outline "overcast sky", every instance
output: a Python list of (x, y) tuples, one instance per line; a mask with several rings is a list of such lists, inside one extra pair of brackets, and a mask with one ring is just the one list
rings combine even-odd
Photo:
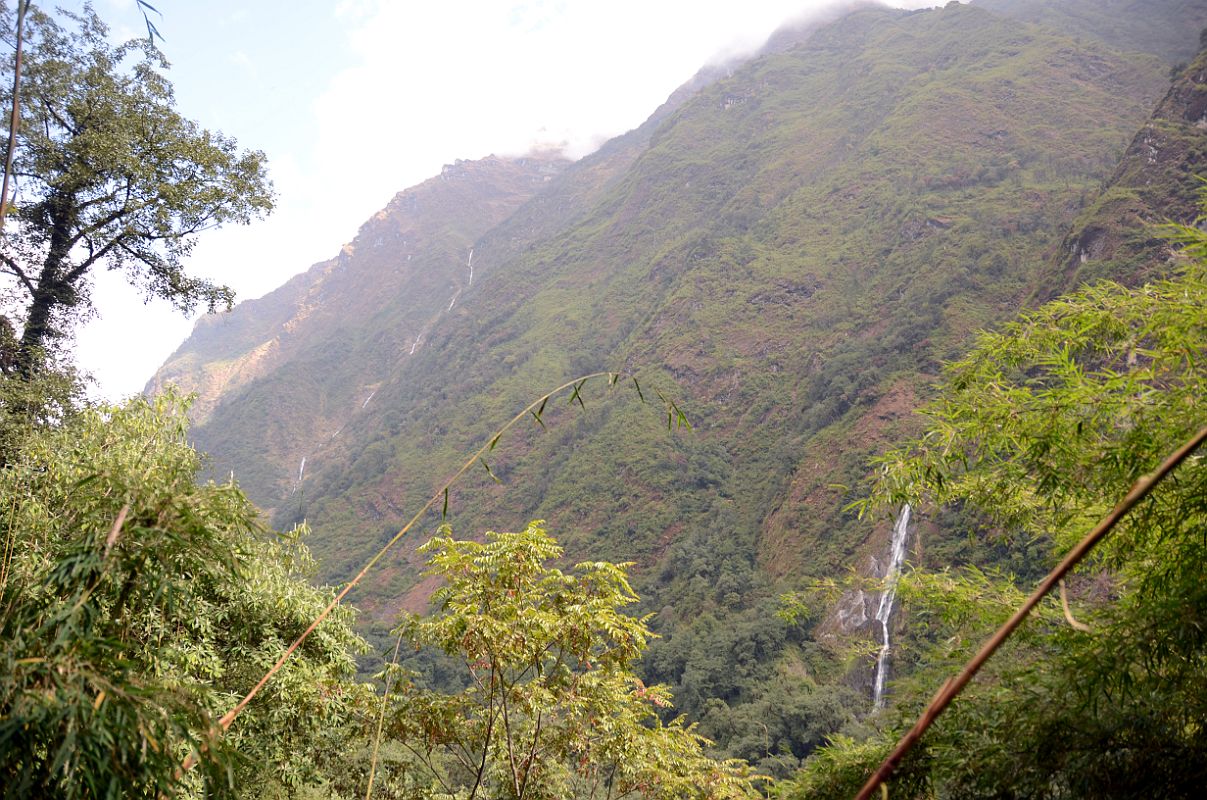
[[(563, 144), (573, 156), (585, 155), (608, 138), (637, 126), (678, 86), (709, 60), (757, 47), (778, 24), (828, 4), (827, 0), (530, 0), (152, 0), (163, 16), (153, 20), (162, 34), (181, 113), (266, 153), (278, 197), (277, 210), (266, 222), (204, 234), (187, 268), (235, 287), (239, 300), (261, 296), (312, 264), (333, 257), (364, 221), (399, 191), (438, 173), (442, 164), (494, 154), (521, 154), (537, 144)], [(116, 275), (101, 275), (94, 294), (99, 316), (77, 331), (76, 360), (98, 380), (96, 395), (116, 399), (139, 392), (149, 377), (188, 334), (194, 323), (160, 300), (147, 304)], [(135, 0), (95, 0), (96, 11), (121, 35), (146, 35)], [(933, 4), (895, 0), (893, 6)]]

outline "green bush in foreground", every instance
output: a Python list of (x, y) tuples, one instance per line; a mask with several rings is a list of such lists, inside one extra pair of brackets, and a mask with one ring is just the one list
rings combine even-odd
[(453, 540), (447, 528), (427, 545), (432, 573), (446, 582), (435, 596), (436, 613), (429, 617), (407, 616), (398, 632), (410, 644), (437, 648), (461, 661), (469, 677), (465, 691), (449, 694), (424, 689), (405, 674), (391, 692), (385, 731), (409, 753), (411, 796), (473, 798), (568, 798), (572, 797), (721, 798), (755, 797), (754, 779), (744, 762), (710, 760), (702, 750), (708, 742), (680, 721), (662, 725), (655, 711), (671, 702), (665, 687), (644, 685), (634, 674), (634, 664), (652, 635), (644, 620), (626, 616), (620, 609), (636, 601), (622, 565), (603, 562), (583, 563), (566, 572), (548, 565), (563, 553), (536, 521), (519, 533), (488, 533), (485, 543)]
[[(343, 744), (344, 719), (368, 696), (368, 688), (350, 682), (361, 641), (352, 629), (352, 611), (341, 608), (322, 626), (224, 738), (213, 735), (213, 724), (320, 611), (330, 594), (304, 581), (311, 562), (297, 531), (279, 536), (263, 527), (254, 508), (235, 485), (197, 484), (199, 457), (186, 441), (185, 405), (172, 396), (149, 402), (139, 398), (119, 408), (81, 411), (57, 427), (35, 429), (23, 436), (0, 475), (0, 536), (5, 546), (0, 582), (0, 782), (7, 797), (101, 798), (200, 792), (219, 794), (322, 782), (324, 766)], [(187, 752), (201, 754), (200, 769), (181, 781), (176, 772)]]

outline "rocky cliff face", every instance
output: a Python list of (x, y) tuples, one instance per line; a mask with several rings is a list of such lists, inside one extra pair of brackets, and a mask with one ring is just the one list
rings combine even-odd
[(1207, 162), (1207, 51), (1175, 71), (1173, 84), (1148, 121), (1134, 137), (1104, 189), (1078, 218), (1061, 246), (1052, 277), (1042, 288), (1041, 296), (1050, 296), (1089, 280), (1105, 278), (1136, 284), (1166, 269), (1172, 252), (1153, 226), (1169, 221), (1190, 224), (1201, 212), (1202, 178)]
[[(201, 318), (193, 334), (149, 381), (147, 392), (158, 392), (170, 383), (198, 395), (193, 411), (200, 446), (207, 447), (210, 428), (232, 426), (251, 435), (259, 452), (252, 466), (226, 457), (259, 502), (272, 509), (302, 476), (301, 459), (322, 449), (357, 412), (363, 410), (377, 386), (396, 372), (400, 363), (420, 350), (430, 329), (473, 284), (473, 243), (547, 186), (569, 163), (552, 154), (521, 158), (490, 158), (445, 166), (440, 175), (401, 193), (364, 225), (336, 257), (316, 265), (263, 298), (242, 303), (230, 312)], [(239, 402), (263, 396), (268, 402)]]

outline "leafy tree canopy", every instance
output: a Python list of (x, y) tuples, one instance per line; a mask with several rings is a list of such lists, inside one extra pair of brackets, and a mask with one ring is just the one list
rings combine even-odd
[[(23, 326), (16, 352), (9, 357), (27, 375), (67, 328), (72, 313), (88, 307), (89, 272), (98, 266), (121, 270), (149, 296), (166, 297), (181, 309), (230, 307), (234, 296), (229, 288), (186, 273), (182, 261), (195, 244), (195, 233), (227, 223), (246, 223), (271, 211), (273, 198), (262, 152), (240, 152), (234, 140), (203, 128), (175, 112), (172, 86), (163, 73), (168, 63), (147, 38), (112, 46), (104, 23), (87, 6), (82, 14), (59, 13), (69, 26), (34, 8), (26, 19), (24, 67), (20, 86), (21, 116), (12, 172), (18, 186), (12, 225), (0, 243), (0, 269), (15, 281), (15, 302)], [(5, 109), (12, 103), (11, 63), (0, 99)], [(0, 19), (6, 38), (13, 39), (13, 13), (6, 9)]]
[(748, 767), (740, 761), (714, 761), (703, 753), (708, 742), (679, 720), (663, 725), (655, 711), (671, 702), (665, 687), (643, 685), (632, 669), (652, 635), (644, 620), (626, 616), (620, 609), (636, 600), (622, 565), (600, 562), (578, 564), (569, 573), (548, 565), (563, 553), (536, 521), (519, 533), (487, 533), (485, 543), (453, 540), (447, 528), (424, 547), (430, 555), (431, 573), (445, 581), (434, 600), (439, 610), (431, 617), (407, 616), (398, 633), (416, 647), (435, 647), (463, 663), (467, 685), (463, 692), (447, 694), (426, 689), (406, 673), (390, 693), (385, 731), (405, 748), (408, 767), (386, 785), (405, 785), (410, 796), (473, 798), (560, 798), (567, 797), (728, 798), (756, 796)]
[[(347, 719), (372, 695), (367, 686), (353, 682), (355, 652), (364, 648), (347, 609), (337, 609), (225, 737), (214, 737), (214, 721), (255, 682), (327, 603), (330, 593), (305, 581), (311, 565), (298, 534), (274, 535), (260, 524), (257, 511), (235, 485), (197, 484), (198, 456), (186, 442), (185, 406), (175, 397), (162, 397), (151, 403), (140, 399), (118, 409), (80, 411), (61, 425), (26, 432), (7, 466), (0, 471), (0, 534), (5, 552), (0, 577), (0, 783), (5, 797), (101, 798), (179, 794), (182, 790), (248, 794), (324, 781), (325, 767), (343, 753)], [(181, 782), (177, 770), (189, 751), (201, 756), (201, 769)]]
[[(1191, 457), (1132, 511), (1080, 570), (1061, 611), (1055, 600), (1030, 620), (912, 751), (890, 788), (894, 796), (1036, 798), (1091, 797), (1198, 797), (1207, 778), (1207, 627), (1207, 585), (1201, 575), (1207, 552), (1207, 472), (1202, 454)], [(969, 356), (949, 366), (940, 396), (926, 408), (928, 432), (880, 459), (884, 470), (868, 504), (906, 499), (969, 504), (995, 521), (1011, 537), (1048, 541), (1056, 559), (1127, 493), (1133, 482), (1194, 434), (1204, 423), (1207, 281), (1207, 234), (1197, 227), (1172, 227), (1189, 260), (1174, 277), (1133, 289), (1107, 283), (1091, 286), (1043, 307), (997, 333), (983, 334)], [(809, 763), (789, 797), (843, 797), (858, 788), (953, 665), (962, 661), (1017, 606), (1018, 596), (1008, 577), (971, 570), (906, 578), (909, 634), (918, 648), (922, 681), (899, 683), (900, 705), (881, 738), (838, 740)]]

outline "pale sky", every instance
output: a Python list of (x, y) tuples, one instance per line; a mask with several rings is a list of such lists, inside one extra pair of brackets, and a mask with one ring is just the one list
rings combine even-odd
[[(753, 50), (782, 22), (829, 4), (828, 0), (528, 0), (152, 0), (163, 16), (153, 20), (162, 34), (181, 113), (267, 154), (278, 198), (277, 210), (266, 222), (204, 234), (188, 263), (189, 271), (232, 285), (241, 301), (261, 296), (311, 265), (334, 256), (364, 222), (399, 191), (438, 173), (442, 164), (494, 154), (521, 154), (536, 144), (563, 144), (573, 156), (585, 155), (607, 139), (639, 125), (678, 86), (717, 56)], [(136, 393), (191, 330), (193, 323), (161, 300), (148, 303), (112, 273), (99, 277), (94, 295), (99, 316), (77, 330), (76, 358), (98, 381), (96, 396), (117, 399)], [(146, 35), (135, 0), (95, 0), (96, 11), (120, 34)], [(895, 0), (890, 5), (919, 6), (933, 3)]]

